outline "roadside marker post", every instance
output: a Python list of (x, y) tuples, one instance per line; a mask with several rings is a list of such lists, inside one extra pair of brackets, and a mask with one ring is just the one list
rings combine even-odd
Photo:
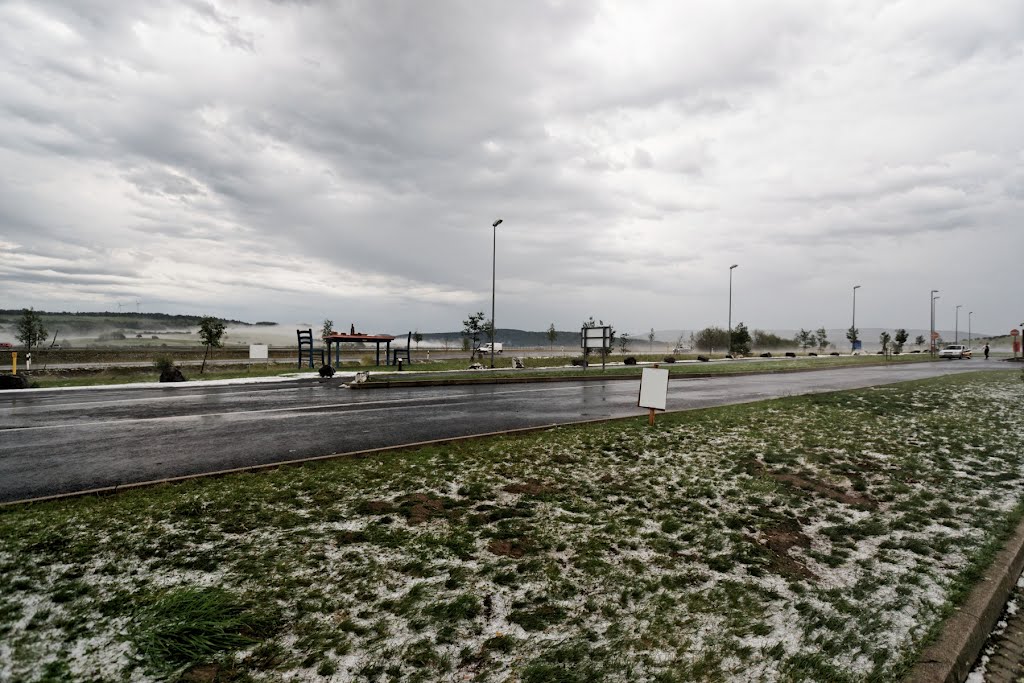
[(17, 352), (12, 350), (11, 354), (12, 370), (12, 374), (15, 375), (17, 374)]
[(640, 389), (638, 399), (638, 407), (649, 409), (648, 418), (648, 425), (653, 427), (655, 420), (655, 410), (666, 411), (668, 380), (669, 382), (669, 369), (660, 369), (656, 363), (653, 367), (642, 369)]

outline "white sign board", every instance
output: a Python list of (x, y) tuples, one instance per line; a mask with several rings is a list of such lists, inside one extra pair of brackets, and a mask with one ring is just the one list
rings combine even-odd
[(666, 410), (668, 382), (669, 378), (669, 369), (645, 368), (642, 371), (638, 407), (661, 410)]
[(253, 344), (249, 346), (249, 356), (250, 360), (269, 360), (269, 349), (268, 345), (262, 344)]
[(582, 347), (587, 349), (594, 348), (600, 349), (610, 347), (610, 327), (604, 326), (602, 327), (582, 328)]

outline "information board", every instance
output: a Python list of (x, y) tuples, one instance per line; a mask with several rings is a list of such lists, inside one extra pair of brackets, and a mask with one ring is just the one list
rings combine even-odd
[(638, 407), (659, 410), (666, 410), (667, 392), (669, 377), (669, 370), (661, 368), (644, 368), (642, 371)]
[(264, 344), (253, 344), (249, 346), (249, 356), (250, 360), (269, 360), (269, 346)]

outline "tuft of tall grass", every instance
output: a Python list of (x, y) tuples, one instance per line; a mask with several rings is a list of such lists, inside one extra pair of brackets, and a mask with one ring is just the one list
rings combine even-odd
[(259, 642), (275, 632), (277, 621), (275, 613), (258, 609), (251, 603), (222, 588), (185, 586), (169, 589), (143, 604), (135, 616), (131, 637), (144, 661), (156, 671), (165, 671), (209, 660), (220, 653), (249, 646)]

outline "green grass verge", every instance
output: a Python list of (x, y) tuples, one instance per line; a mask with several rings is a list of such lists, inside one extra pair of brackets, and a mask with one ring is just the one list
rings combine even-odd
[(642, 418), (501, 437), (88, 498), (14, 507), (0, 511), (0, 680), (172, 680), (180, 675), (207, 680), (273, 680), (335, 676), (342, 680), (617, 681), (898, 681), (942, 619), (969, 589), (1020, 516), (1024, 479), (1024, 384), (1015, 373), (978, 373), (877, 388), (666, 415), (651, 429)]
[[(381, 374), (377, 368), (361, 368), (370, 371), (370, 382), (386, 382), (428, 380), (476, 380), (485, 381), (495, 379), (556, 376), (566, 378), (605, 376), (639, 376), (643, 368), (638, 366), (608, 365), (602, 370), (600, 361), (591, 361), (589, 368), (571, 366), (569, 357), (523, 358), (525, 369), (510, 370), (511, 358), (503, 358), (494, 370), (465, 370), (470, 362), (449, 360), (430, 362), (417, 362), (399, 375), (393, 374), (394, 368), (386, 368), (387, 374)], [(796, 370), (924, 362), (932, 360), (926, 355), (906, 354), (886, 360), (878, 355), (804, 357), (794, 358), (752, 359), (739, 361), (723, 360), (705, 363), (664, 363), (659, 356), (635, 356), (639, 362), (657, 362), (660, 367), (669, 369), (672, 375), (758, 373), (788, 372)], [(611, 356), (608, 363), (621, 363), (623, 356)], [(676, 360), (694, 360), (679, 356)], [(485, 359), (483, 364), (488, 367), (489, 359)]]

